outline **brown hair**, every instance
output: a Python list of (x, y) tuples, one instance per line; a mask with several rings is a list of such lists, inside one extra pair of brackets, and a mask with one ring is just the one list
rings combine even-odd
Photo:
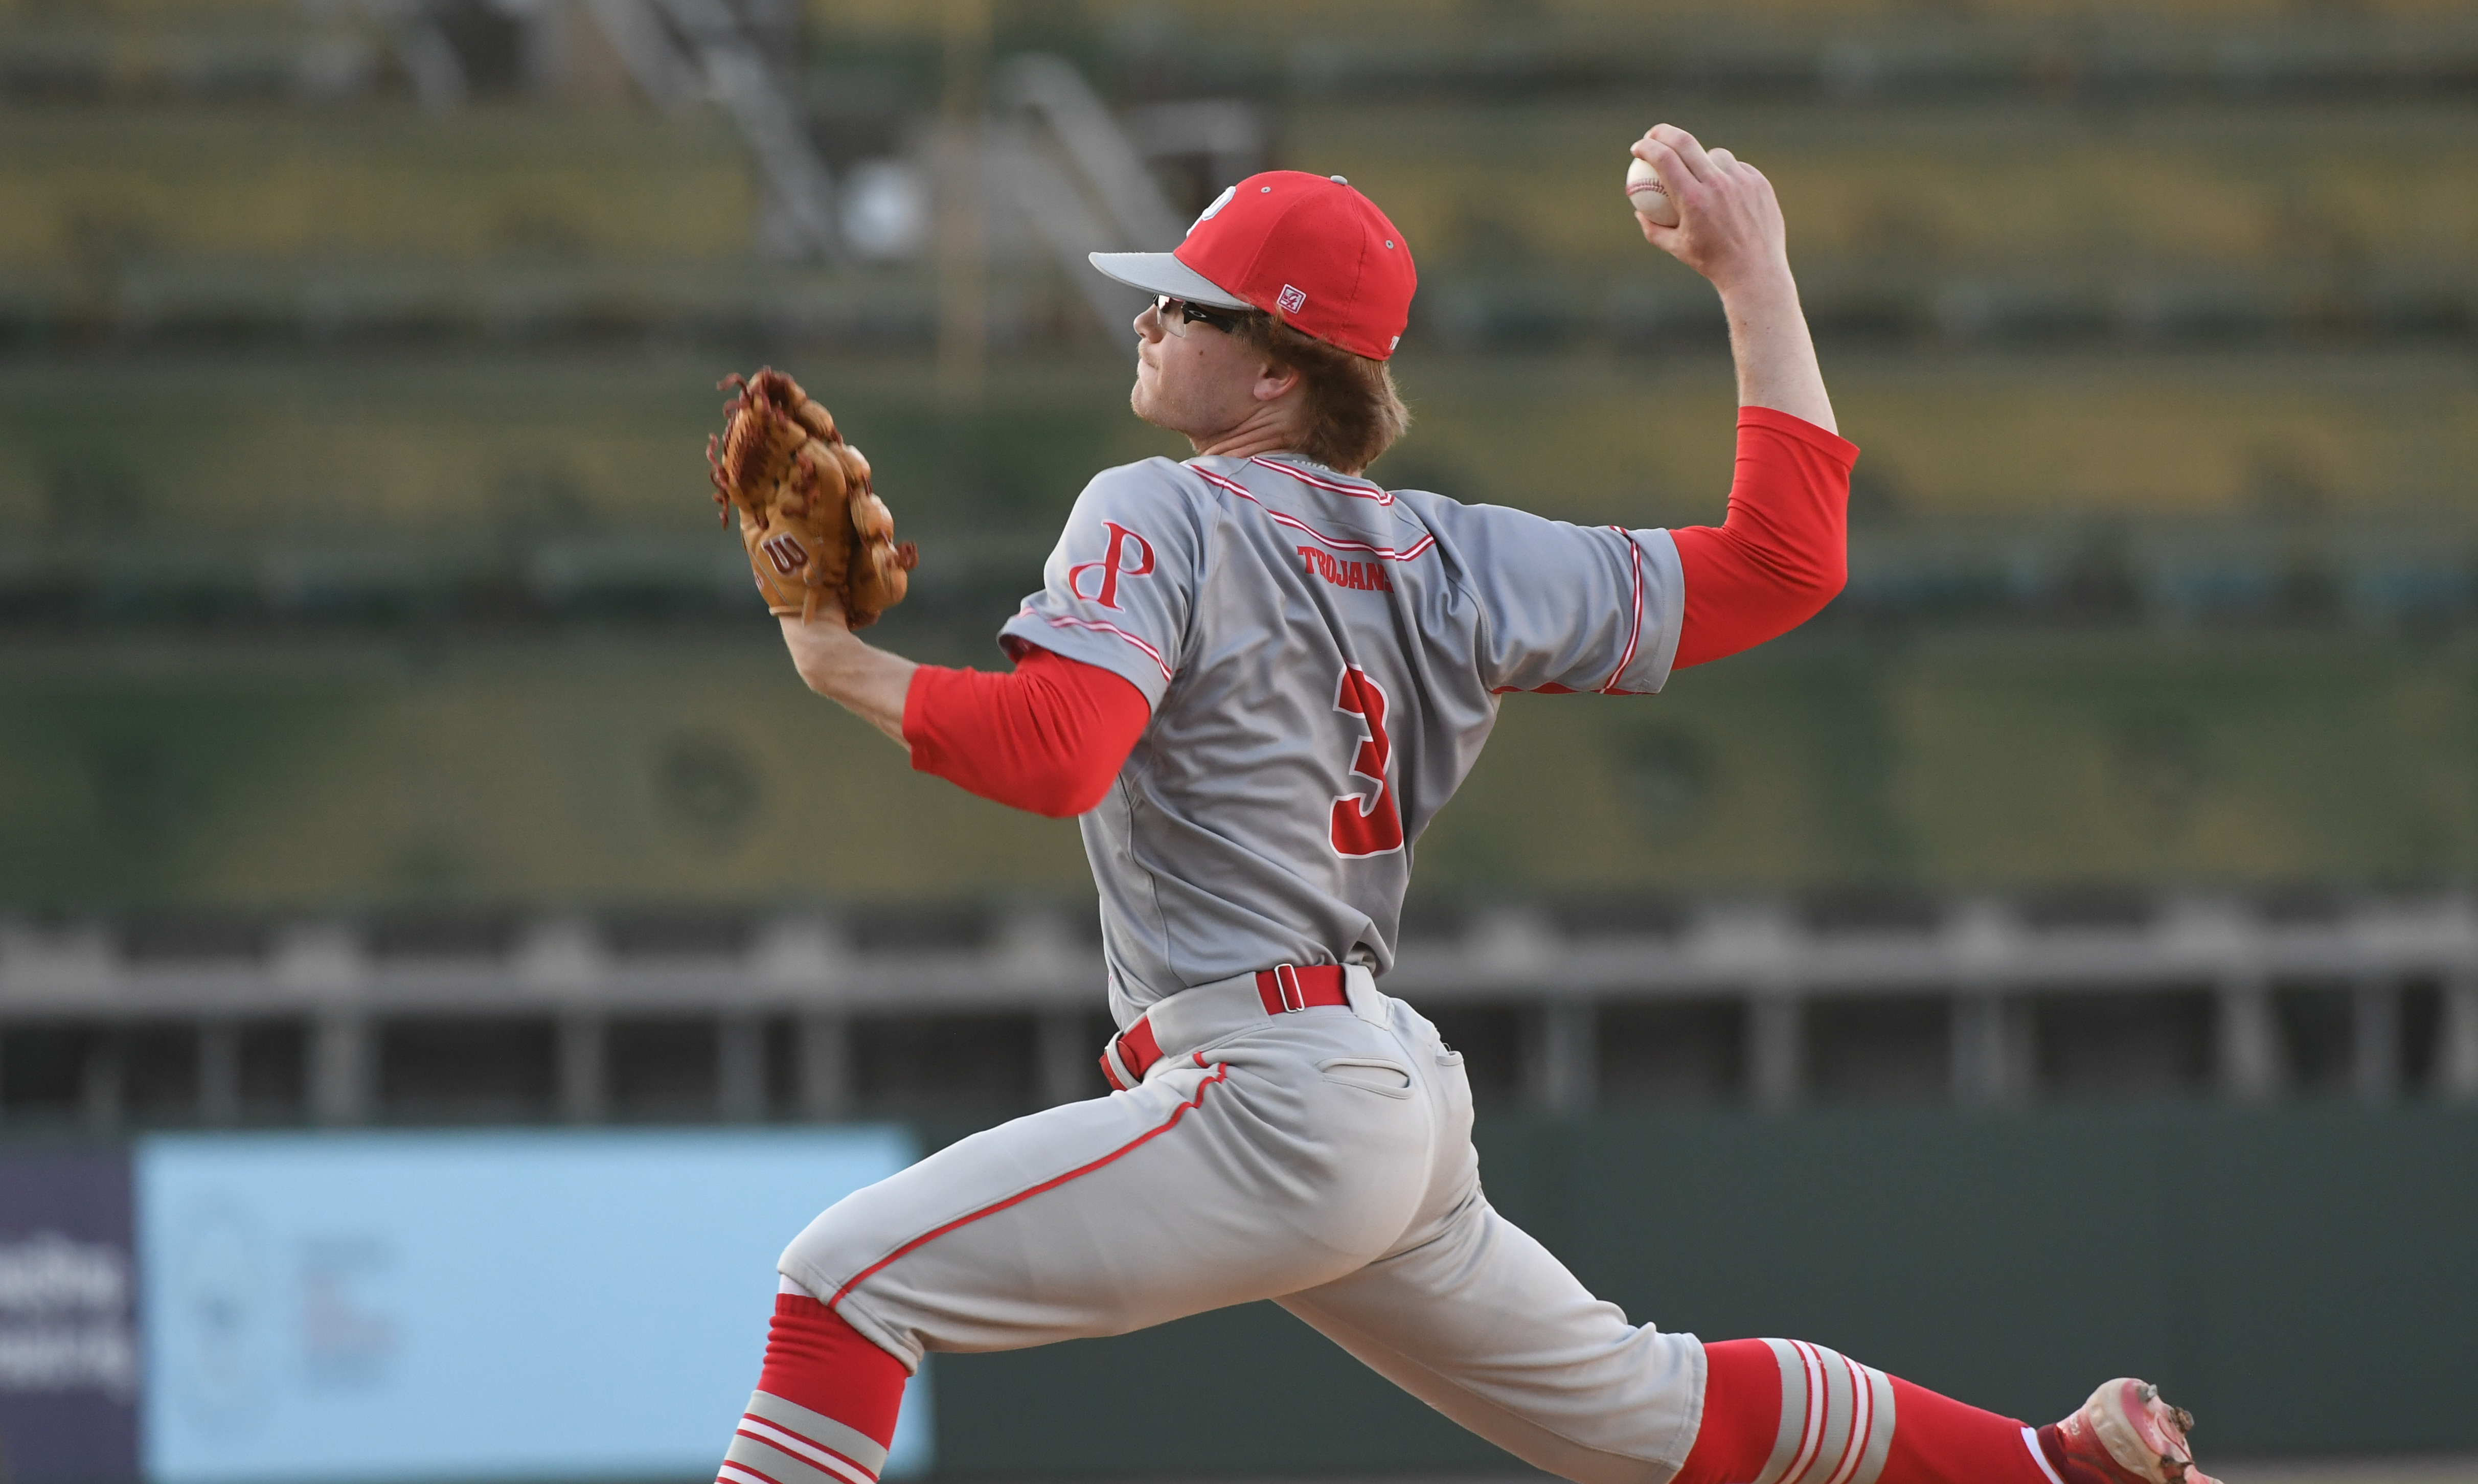
[(1411, 414), (1400, 397), (1387, 363), (1363, 357), (1309, 336), (1265, 314), (1242, 316), (1235, 333), (1273, 363), (1299, 371), (1302, 381), (1304, 419), (1296, 451), (1340, 472), (1357, 474), (1369, 465), (1407, 430)]

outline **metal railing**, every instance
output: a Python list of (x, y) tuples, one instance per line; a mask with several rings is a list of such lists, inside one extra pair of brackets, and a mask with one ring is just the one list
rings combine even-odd
[[(2136, 920), (2057, 921), (2000, 897), (1959, 898), (1900, 925), (1812, 923), (1786, 900), (1713, 900), (1692, 905), (1656, 929), (1560, 926), (1555, 906), (1489, 908), (1414, 934), (1383, 987), (1445, 1019), (1485, 1006), (1526, 1024), (1521, 1093), (1535, 1106), (1573, 1113), (1598, 1105), (1603, 1015), (1628, 1006), (1722, 1004), (1743, 1016), (1738, 1084), (1756, 1107), (1787, 1110), (1810, 1094), (1810, 1012), (1834, 1003), (1929, 999), (1949, 1007), (1947, 1094), (1962, 1105), (2016, 1104), (2036, 1095), (2038, 1007), (2094, 995), (2180, 995), (2211, 1003), (2211, 1090), (2241, 1103), (2280, 1097), (2295, 1047), (2285, 1047), (2275, 994), (2298, 983), (2335, 988), (2350, 1004), (2346, 1085), (2368, 1103), (2401, 1097), (2412, 1051), (2403, 1033), (2404, 992), (2431, 995), (2430, 1044), (2415, 1048), (2433, 1096), (2478, 1100), (2478, 900), (2459, 893), (2412, 899), (2369, 898), (2298, 919), (2230, 895), (2168, 897)], [(716, 1117), (763, 1118), (770, 1025), (791, 1037), (795, 1116), (833, 1119), (853, 1110), (853, 1026), (878, 1018), (1024, 1018), (1039, 1100), (1089, 1095), (1101, 964), (1090, 928), (1061, 910), (1017, 907), (931, 940), (876, 943), (864, 915), (796, 911), (746, 921), (700, 945), (628, 947), (624, 920), (551, 915), (515, 924), (494, 944), (465, 955), (390, 944), (352, 919), (275, 922), (225, 954), (127, 951), (105, 924), (0, 926), (0, 1045), (29, 1030), (174, 1025), (194, 1031), (199, 1116), (211, 1123), (230, 1115), (238, 1026), (276, 1021), (297, 1025), (304, 1118), (351, 1124), (377, 1116), (373, 1045), (383, 1024), (515, 1019), (554, 1025), (552, 1111), (588, 1122), (609, 1114), (606, 1029), (635, 1018), (704, 1019), (714, 1024)], [(84, 1096), (91, 1123), (117, 1119), (109, 1067)]]

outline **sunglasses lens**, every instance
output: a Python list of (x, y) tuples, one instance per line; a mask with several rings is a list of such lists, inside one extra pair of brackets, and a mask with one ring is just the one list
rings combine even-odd
[(1155, 312), (1165, 329), (1173, 329), (1181, 324), (1201, 323), (1226, 333), (1233, 332), (1241, 322), (1239, 316), (1204, 309), (1185, 300), (1167, 294), (1157, 294), (1154, 301)]

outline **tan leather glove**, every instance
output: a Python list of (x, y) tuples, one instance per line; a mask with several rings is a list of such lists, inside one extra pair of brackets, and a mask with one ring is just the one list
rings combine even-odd
[(849, 629), (864, 628), (903, 598), (918, 556), (914, 543), (894, 541), (892, 513), (873, 491), (869, 462), (841, 436), (829, 412), (788, 375), (767, 366), (746, 379), (736, 373), (718, 385), (736, 393), (724, 406), (728, 420), (722, 433), (708, 440), (710, 477), (725, 519), (737, 508), (743, 541), (757, 585), (774, 615), (813, 618), (823, 605), (839, 607)]

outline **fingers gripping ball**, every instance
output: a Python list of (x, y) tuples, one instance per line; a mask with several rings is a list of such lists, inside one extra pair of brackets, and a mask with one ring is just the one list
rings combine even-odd
[(1679, 225), (1681, 219), (1676, 203), (1652, 163), (1640, 158), (1633, 158), (1626, 174), (1626, 192), (1630, 207), (1635, 213), (1657, 225), (1671, 227)]
[(913, 542), (895, 542), (892, 513), (872, 490), (870, 463), (843, 438), (827, 409), (810, 398), (791, 377), (767, 366), (751, 377), (729, 376), (718, 387), (733, 390), (722, 434), (710, 437), (707, 453), (716, 502), (726, 519), (737, 509), (743, 541), (757, 585), (773, 615), (810, 618), (829, 603), (842, 611), (848, 628), (864, 628), (903, 598), (918, 554)]

